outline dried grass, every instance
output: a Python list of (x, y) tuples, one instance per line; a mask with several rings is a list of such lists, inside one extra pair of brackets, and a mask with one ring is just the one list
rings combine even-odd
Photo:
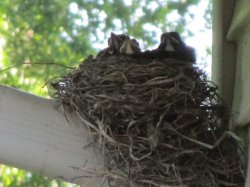
[(228, 111), (217, 92), (217, 88), (212, 82), (207, 80), (206, 74), (192, 63), (184, 62), (173, 59), (150, 59), (146, 58), (120, 55), (99, 59), (88, 57), (79, 67), (60, 79), (54, 80), (51, 84), (54, 89), (53, 97), (59, 102), (63, 104), (67, 111), (75, 113), (80, 117), (104, 150), (105, 166), (109, 171), (107, 176), (110, 186), (119, 186), (172, 187), (182, 186), (199, 187), (244, 186), (244, 177), (237, 152), (239, 139), (233, 132), (229, 131), (228, 124), (229, 116)]

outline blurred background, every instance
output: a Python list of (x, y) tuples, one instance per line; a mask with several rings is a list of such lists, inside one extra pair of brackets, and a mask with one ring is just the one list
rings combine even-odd
[[(91, 54), (95, 55), (101, 49), (107, 47), (107, 40), (110, 35), (111, 31), (117, 33), (125, 33), (137, 39), (144, 50), (156, 48), (159, 44), (160, 36), (162, 32), (171, 31), (178, 31), (187, 44), (196, 48), (197, 56), (197, 64), (211, 77), (212, 28), (212, 0), (21, 0), (0, 0), (0, 84), (8, 85), (34, 94), (49, 98), (48, 90), (45, 83), (52, 78), (66, 73), (70, 70), (56, 64), (59, 64), (71, 67), (76, 67), (82, 60)], [(61, 187), (78, 186), (54, 180), (48, 179), (38, 175), (11, 167), (0, 165), (0, 187)], [(5, 69), (10, 67), (10, 69), (3, 71)]]

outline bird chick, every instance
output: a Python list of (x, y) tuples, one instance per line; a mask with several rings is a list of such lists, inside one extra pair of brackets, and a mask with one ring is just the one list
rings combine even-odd
[(159, 50), (171, 52), (176, 52), (176, 51), (186, 45), (185, 44), (183, 41), (182, 41), (180, 36), (179, 33), (175, 32), (166, 32), (161, 35), (161, 42), (158, 48)]
[(136, 41), (138, 40), (132, 39), (131, 39), (127, 36), (120, 49), (120, 53), (123, 54), (132, 55), (140, 52), (141, 50), (138, 42)]
[(124, 41), (127, 36), (123, 34), (121, 34), (117, 35), (112, 32), (111, 31), (111, 35), (108, 40), (108, 47), (102, 50), (97, 54), (97, 58), (105, 58), (114, 54), (119, 54), (120, 50), (120, 48), (122, 45)]
[(166, 32), (161, 35), (161, 42), (157, 49), (158, 51), (162, 52), (164, 51), (168, 53), (165, 53), (165, 55), (170, 57), (185, 61), (193, 62), (193, 64), (196, 60), (196, 58), (195, 49), (191, 47), (186, 45), (181, 38), (178, 32)]
[(127, 36), (123, 34), (121, 34), (117, 35), (112, 32), (111, 31), (111, 35), (109, 39), (108, 38), (109, 53), (111, 54), (115, 53), (119, 53), (120, 49), (124, 42)]

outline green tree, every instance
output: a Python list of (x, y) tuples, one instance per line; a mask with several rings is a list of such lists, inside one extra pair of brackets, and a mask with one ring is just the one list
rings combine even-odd
[[(46, 81), (59, 74), (67, 71), (67, 68), (56, 65), (59, 64), (72, 67), (77, 66), (82, 59), (91, 54), (96, 54), (100, 49), (99, 44), (106, 44), (107, 39), (112, 31), (119, 33), (123, 32), (133, 36), (141, 41), (143, 47), (150, 47), (156, 44), (159, 40), (158, 34), (167, 30), (173, 29), (179, 32), (184, 32), (186, 22), (185, 15), (194, 16), (194, 13), (187, 11), (190, 6), (199, 4), (200, 0), (176, 1), (178, 0), (136, 0), (132, 1), (114, 0), (35, 0), (0, 0), (0, 70), (17, 65), (9, 70), (0, 72), (0, 83), (19, 88), (23, 90), (44, 96), (48, 96), (46, 87), (43, 87)], [(0, 166), (0, 185), (7, 186), (44, 186), (44, 184), (50, 186), (53, 184), (42, 177), (37, 175), (4, 166)], [(174, 12), (178, 14), (176, 22), (168, 22), (167, 16)], [(211, 17), (207, 16), (208, 26), (211, 25)], [(207, 15), (211, 15), (211, 8), (208, 7)], [(192, 30), (186, 32), (192, 35)], [(59, 184), (63, 186), (67, 184)]]

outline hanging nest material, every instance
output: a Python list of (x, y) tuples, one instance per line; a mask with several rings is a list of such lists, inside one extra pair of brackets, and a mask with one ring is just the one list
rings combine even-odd
[(227, 109), (217, 93), (217, 88), (212, 82), (208, 81), (204, 72), (190, 63), (170, 58), (151, 59), (126, 55), (113, 55), (105, 58), (97, 58), (89, 57), (73, 71), (67, 75), (51, 83), (56, 92), (52, 96), (65, 107), (68, 112), (76, 113), (88, 128), (104, 149), (105, 168), (110, 172), (104, 174), (108, 177), (110, 186), (133, 186), (137, 187), (144, 186), (161, 187), (174, 186), (201, 187), (244, 186), (244, 177), (237, 152), (238, 148), (238, 139), (233, 133), (229, 131), (228, 122), (229, 117)]

